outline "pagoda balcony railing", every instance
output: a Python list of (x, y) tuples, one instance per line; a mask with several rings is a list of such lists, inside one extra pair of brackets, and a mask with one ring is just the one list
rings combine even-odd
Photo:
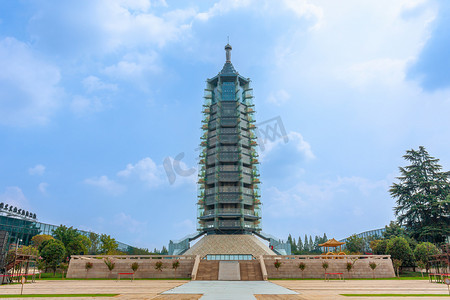
[(229, 146), (230, 145), (222, 145), (218, 148), (218, 152), (232, 152), (237, 153), (239, 152), (239, 148), (237, 146), (233, 145)]
[(208, 99), (212, 99), (212, 91), (210, 90), (205, 89), (204, 92), (204, 98)]
[(230, 165), (222, 165), (224, 166), (219, 166), (219, 170), (222, 171), (239, 171), (239, 167), (238, 166)]
[(253, 195), (253, 190), (249, 188), (242, 188), (243, 193), (247, 195)]
[(215, 214), (215, 210), (205, 210), (203, 214), (203, 216), (210, 216)]
[(213, 137), (208, 139), (208, 144), (211, 145), (216, 144), (217, 140), (217, 137)]
[(209, 129), (212, 130), (216, 129), (217, 125), (217, 122), (215, 121), (211, 121), (209, 124)]
[(218, 156), (219, 161), (224, 162), (234, 162), (239, 160), (239, 154), (237, 153), (219, 153)]
[(243, 157), (241, 159), (244, 164), (250, 164), (251, 161), (249, 156), (243, 155)]
[(215, 192), (215, 188), (208, 188), (210, 189), (206, 189), (205, 192), (206, 195), (211, 195), (215, 194), (216, 190)]
[(214, 167), (210, 167), (212, 168), (208, 168), (206, 169), (206, 173), (207, 175), (214, 174), (216, 172), (216, 168)]
[(248, 123), (249, 122), (243, 121), (240, 122), (240, 127), (243, 129), (248, 129), (249, 128)]
[(241, 151), (242, 154), (250, 155), (251, 151), (248, 149), (242, 148)]
[(248, 138), (250, 138), (250, 134), (246, 131), (245, 130), (241, 131), (240, 135), (243, 137)]
[(220, 193), (224, 192), (224, 193), (228, 192), (235, 193), (240, 192), (240, 187), (230, 186), (222, 186), (224, 187), (219, 187), (219, 191)]
[(225, 126), (232, 127), (237, 126), (237, 120), (235, 119), (222, 119), (220, 123), (221, 126)]
[(208, 149), (207, 151), (207, 155), (210, 156), (211, 155), (215, 155), (216, 153), (216, 149), (214, 148), (212, 149)]
[(255, 222), (248, 222), (244, 221), (244, 228), (257, 229), (259, 229), (259, 226), (256, 225)]
[(236, 128), (222, 128), (221, 131), (221, 133), (230, 134), (236, 134), (238, 133), (238, 129)]
[(237, 228), (241, 227), (241, 222), (239, 221), (225, 220), (221, 220), (223, 221), (219, 221), (219, 227), (226, 228)]
[(221, 144), (222, 143), (237, 143), (239, 140), (238, 136), (230, 135), (220, 135), (218, 138)]
[(244, 96), (243, 94), (244, 99), (253, 98), (253, 89), (249, 89), (244, 91)]
[(213, 225), (215, 225), (214, 221), (212, 222), (205, 222), (203, 227), (206, 228), (212, 228), (216, 227)]
[(240, 174), (237, 172), (220, 172), (218, 176), (219, 181), (232, 181), (234, 182), (239, 181), (240, 177)]

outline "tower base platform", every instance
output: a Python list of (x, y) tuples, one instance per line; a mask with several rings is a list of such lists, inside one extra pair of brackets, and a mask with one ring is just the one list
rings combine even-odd
[(207, 235), (202, 238), (184, 253), (184, 255), (198, 255), (201, 257), (208, 255), (251, 255), (254, 257), (258, 257), (261, 255), (275, 255), (277, 254), (255, 236), (254, 235), (246, 234), (239, 235), (235, 234), (226, 235), (226, 234), (213, 235)]

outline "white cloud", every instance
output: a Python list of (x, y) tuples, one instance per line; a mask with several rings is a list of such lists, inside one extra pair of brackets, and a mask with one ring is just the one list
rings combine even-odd
[(368, 85), (377, 86), (381, 85), (386, 86), (397, 86), (403, 82), (405, 78), (405, 70), (409, 60), (392, 59), (386, 58), (384, 59), (376, 59), (353, 64), (345, 70), (339, 73), (336, 77), (341, 77), (355, 87), (367, 87)]
[(90, 93), (96, 91), (102, 90), (117, 91), (117, 89), (118, 89), (116, 84), (112, 84), (106, 83), (102, 81), (97, 77), (92, 75), (83, 79), (82, 83), (86, 90)]
[(113, 195), (117, 195), (122, 194), (125, 190), (126, 188), (122, 185), (118, 183), (113, 180), (111, 180), (106, 176), (99, 176), (101, 177), (96, 177), (85, 179), (84, 182), (86, 184), (97, 187)]
[(304, 17), (308, 19), (312, 18), (316, 20), (315, 25), (310, 29), (316, 30), (321, 28), (323, 24), (323, 12), (322, 8), (318, 6), (311, 3), (307, 0), (283, 0), (283, 4), (290, 10), (291, 10), (299, 17)]
[(221, 0), (217, 2), (208, 10), (209, 11), (198, 13), (196, 17), (196, 18), (202, 21), (207, 21), (213, 17), (217, 16), (218, 15), (222, 15), (228, 13), (228, 12), (239, 8), (246, 7), (253, 3), (253, 1), (251, 0)]
[(148, 72), (152, 73), (156, 73), (161, 70), (157, 63), (158, 56), (155, 51), (144, 54), (135, 52), (133, 53), (129, 53), (123, 56), (122, 60), (113, 65), (111, 65), (103, 69), (103, 73), (113, 78), (130, 79), (132, 80), (143, 75)]
[(48, 183), (43, 182), (38, 185), (38, 189), (42, 194), (46, 195), (47, 193), (47, 191)]
[(279, 106), (288, 102), (291, 97), (289, 93), (285, 90), (284, 89), (280, 89), (274, 93), (271, 93), (268, 98), (267, 101), (272, 104)]
[(141, 181), (145, 182), (147, 186), (154, 188), (159, 186), (166, 182), (165, 174), (161, 165), (160, 166), (156, 165), (154, 161), (151, 158), (147, 157), (134, 164), (128, 164), (125, 169), (118, 172), (117, 175), (120, 177), (129, 178), (135, 176)]
[(37, 165), (31, 168), (29, 168), (28, 173), (31, 175), (37, 175), (42, 176), (45, 172), (46, 167), (45, 166), (41, 164), (37, 164)]
[(20, 188), (15, 186), (11, 186), (13, 187), (6, 187), (6, 189), (4, 193), (0, 195), (0, 202), (23, 209), (29, 209), (29, 203), (27, 199)]
[(129, 215), (124, 213), (125, 212), (121, 212), (113, 217), (111, 221), (112, 225), (118, 226), (122, 228), (127, 228), (128, 232), (133, 234), (145, 232), (148, 230), (147, 223), (146, 221), (139, 221), (135, 219)]
[[(340, 216), (334, 216), (335, 212), (339, 211), (343, 213), (348, 209), (357, 216), (361, 216), (369, 214), (380, 209), (385, 210), (386, 206), (380, 206), (376, 209), (372, 207), (373, 196), (387, 193), (388, 187), (388, 182), (386, 179), (378, 180), (372, 180), (355, 176), (350, 177), (338, 177), (333, 180), (326, 180), (318, 183), (310, 184), (303, 181), (298, 183), (291, 188), (284, 190), (272, 186), (263, 190), (263, 194), (265, 207), (264, 210), (265, 214), (275, 218), (292, 217), (304, 216), (305, 212), (313, 216), (319, 216), (329, 219), (329, 217), (338, 218)], [(380, 200), (387, 201), (384, 199), (378, 199)]]
[(62, 92), (58, 86), (60, 79), (60, 74), (58, 68), (38, 58), (27, 44), (21, 42), (13, 38), (9, 37), (0, 41), (0, 124), (6, 125), (19, 126), (41, 125), (47, 123), (50, 117), (59, 105)]
[(75, 95), (72, 99), (71, 104), (70, 102), (70, 107), (73, 113), (77, 115), (82, 115), (86, 113), (98, 112), (104, 109), (104, 105), (101, 99), (97, 97), (88, 98), (83, 96), (77, 95)]
[(283, 139), (282, 137), (276, 137), (274, 140), (266, 139), (262, 141), (258, 141), (260, 144), (260, 148), (259, 155), (261, 156), (261, 160), (267, 159), (270, 154), (281, 149), (283, 146), (289, 143), (295, 145), (295, 149), (300, 153), (301, 153), (306, 160), (312, 160), (316, 158), (312, 150), (311, 146), (308, 142), (304, 140), (303, 136), (299, 132), (292, 131), (287, 134), (287, 139)]

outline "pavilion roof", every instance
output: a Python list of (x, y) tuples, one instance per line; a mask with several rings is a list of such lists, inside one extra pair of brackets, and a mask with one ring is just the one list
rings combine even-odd
[(331, 239), (326, 242), (322, 244), (319, 244), (319, 246), (328, 247), (334, 247), (339, 246), (345, 244), (345, 242), (340, 242), (336, 240), (333, 238)]

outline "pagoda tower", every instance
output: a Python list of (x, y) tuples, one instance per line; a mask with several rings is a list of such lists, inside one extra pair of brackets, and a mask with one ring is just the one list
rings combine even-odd
[[(261, 255), (283, 255), (291, 253), (290, 245), (273, 236), (261, 232), (261, 218), (259, 180), (256, 127), (254, 117), (253, 91), (250, 85), (250, 79), (242, 76), (236, 71), (231, 62), (231, 45), (227, 44), (225, 48), (226, 54), (226, 61), (221, 71), (213, 78), (207, 79), (204, 95), (200, 162), (198, 188), (198, 224), (196, 233), (189, 235), (178, 241), (169, 241), (169, 255), (198, 255), (209, 260), (238, 260), (255, 258)], [(191, 248), (191, 242), (201, 237)], [(269, 242), (268, 247), (259, 238)]]
[(253, 91), (250, 85), (250, 79), (242, 76), (236, 71), (231, 62), (231, 47), (228, 43), (225, 47), (226, 53), (226, 61), (220, 73), (207, 81), (204, 96), (201, 145), (200, 163), (198, 187), (198, 231), (210, 234), (242, 234), (260, 232), (260, 218), (261, 220), (258, 161), (258, 155), (255, 148), (257, 144), (255, 131), (254, 116)]

